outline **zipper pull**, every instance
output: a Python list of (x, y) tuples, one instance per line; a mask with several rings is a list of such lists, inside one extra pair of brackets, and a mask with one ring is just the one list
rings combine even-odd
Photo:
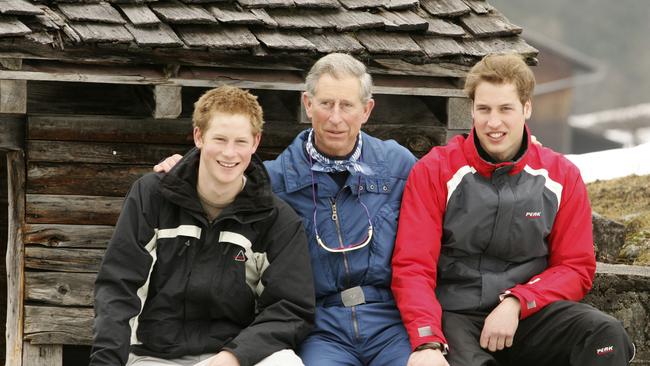
[(332, 213), (331, 217), (333, 221), (337, 221), (338, 218), (336, 204), (337, 203), (333, 202), (331, 203), (332, 207)]
[(177, 254), (179, 257), (182, 256), (190, 245), (190, 239), (186, 240), (184, 244), (180, 249)]

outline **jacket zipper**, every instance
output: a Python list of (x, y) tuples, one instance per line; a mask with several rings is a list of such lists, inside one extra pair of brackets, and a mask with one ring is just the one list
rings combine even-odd
[[(340, 247), (343, 248), (343, 242), (340, 225), (338, 218), (336, 203), (334, 199), (330, 198), (332, 213), (331, 217), (335, 224)], [(356, 307), (352, 305), (351, 310), (352, 321), (356, 340), (360, 338), (359, 333), (359, 328), (357, 319), (356, 314)], [(343, 259), (347, 280), (347, 285), (350, 286), (350, 270), (347, 255), (344, 251), (343, 254)]]

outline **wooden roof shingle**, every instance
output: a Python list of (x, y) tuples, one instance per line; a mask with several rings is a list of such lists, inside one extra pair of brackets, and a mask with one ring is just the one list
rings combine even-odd
[(23, 52), (25, 58), (31, 57), (93, 60), (97, 62), (116, 59), (111, 52), (112, 47), (119, 50), (120, 60), (138, 60), (141, 56), (149, 62), (174, 63), (206, 66), (217, 65), (222, 66), (234, 62), (228, 55), (251, 55), (248, 64), (239, 58), (236, 63), (251, 68), (283, 68), (287, 70), (302, 69), (324, 54), (332, 52), (350, 52), (365, 60), (382, 59), (382, 64), (403, 68), (407, 65), (423, 65), (416, 70), (439, 71), (446, 75), (460, 75), (481, 56), (489, 52), (516, 51), (527, 57), (530, 64), (535, 62), (536, 50), (525, 43), (520, 37), (521, 28), (511, 23), (486, 0), (56, 0), (0, 0), (0, 57), (4, 51), (13, 55)]

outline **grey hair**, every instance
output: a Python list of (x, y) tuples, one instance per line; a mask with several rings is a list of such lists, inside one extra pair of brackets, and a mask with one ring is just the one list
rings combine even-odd
[(358, 78), (360, 82), (360, 98), (363, 103), (368, 102), (372, 97), (372, 77), (367, 71), (365, 65), (355, 58), (348, 54), (340, 53), (331, 53), (319, 59), (312, 67), (306, 77), (306, 91), (309, 97), (313, 97), (316, 91), (316, 85), (321, 76), (328, 74), (337, 79), (343, 76), (353, 76)]

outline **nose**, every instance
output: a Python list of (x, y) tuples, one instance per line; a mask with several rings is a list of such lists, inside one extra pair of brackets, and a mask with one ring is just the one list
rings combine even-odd
[(342, 122), (342, 118), (340, 105), (337, 101), (332, 108), (329, 118), (330, 122), (334, 124), (338, 124)]
[(488, 116), (487, 122), (487, 126), (492, 128), (496, 128), (500, 126), (501, 122), (501, 119), (499, 114), (498, 111), (492, 111)]
[(235, 146), (234, 142), (228, 142), (225, 146), (223, 150), (222, 154), (227, 157), (231, 157), (235, 155)]

